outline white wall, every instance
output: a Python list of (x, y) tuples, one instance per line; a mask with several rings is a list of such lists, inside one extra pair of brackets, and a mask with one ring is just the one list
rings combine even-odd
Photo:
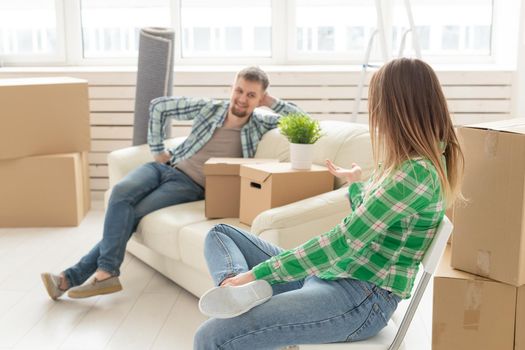
[[(90, 172), (92, 194), (94, 198), (101, 198), (108, 185), (107, 154), (116, 149), (131, 146), (136, 75), (132, 69), (114, 68), (70, 68), (27, 69), (0, 68), (0, 78), (47, 76), (71, 76), (85, 79), (89, 82), (91, 133)], [(360, 74), (354, 67), (263, 67), (268, 71), (271, 82), (270, 93), (294, 102), (307, 112), (319, 119), (350, 121)], [(505, 119), (510, 117), (511, 111), (514, 71), (461, 70), (437, 70), (456, 125)], [(191, 68), (185, 67), (176, 69), (174, 77), (174, 94), (179, 95), (218, 98), (228, 98), (232, 80), (238, 67), (205, 67)], [(191, 127), (189, 123), (174, 123), (172, 137), (187, 135)], [(366, 89), (364, 90), (358, 122), (367, 123)], [(520, 101), (521, 108), (525, 108), (525, 101)], [(523, 68), (520, 77), (525, 80)]]

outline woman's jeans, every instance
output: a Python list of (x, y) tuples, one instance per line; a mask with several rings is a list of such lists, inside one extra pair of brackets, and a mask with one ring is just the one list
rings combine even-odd
[[(277, 349), (288, 345), (356, 341), (374, 336), (385, 326), (398, 305), (399, 297), (370, 283), (352, 279), (324, 280), (311, 276), (303, 280), (272, 285), (274, 295), (270, 300), (237, 317), (229, 319), (211, 319), (205, 322), (196, 333), (194, 341), (194, 350), (228, 349)], [(205, 243), (205, 256), (214, 282), (217, 286), (226, 278), (249, 270), (256, 265), (283, 250), (250, 234), (230, 226), (221, 224), (216, 226), (208, 233)]]
[(204, 199), (204, 189), (179, 170), (170, 166), (155, 162), (151, 162), (140, 167), (131, 172), (113, 188), (107, 209), (104, 223), (102, 240), (86, 255), (75, 265), (64, 271), (70, 286), (80, 285), (86, 280), (98, 269), (105, 271), (117, 277), (120, 273), (120, 267), (123, 261), (128, 240), (137, 227), (142, 217), (156, 210), (177, 204)]

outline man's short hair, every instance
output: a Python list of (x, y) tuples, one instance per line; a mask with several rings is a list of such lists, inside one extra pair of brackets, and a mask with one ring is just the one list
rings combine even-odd
[(269, 80), (267, 75), (261, 68), (254, 66), (250, 66), (252, 67), (247, 67), (242, 69), (242, 70), (237, 73), (237, 78), (242, 78), (248, 81), (254, 82), (258, 82), (262, 85), (263, 91), (266, 91), (269, 85)]

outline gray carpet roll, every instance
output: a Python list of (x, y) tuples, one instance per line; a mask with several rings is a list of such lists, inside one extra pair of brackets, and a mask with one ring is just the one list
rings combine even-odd
[[(168, 96), (172, 94), (173, 78), (174, 42), (175, 36), (173, 30), (168, 28), (142, 28), (140, 32), (137, 77), (134, 118), (133, 145), (139, 145), (147, 142), (147, 138), (149, 115), (149, 106), (152, 99), (162, 96)], [(171, 136), (171, 123), (169, 119), (165, 126), (166, 137)]]

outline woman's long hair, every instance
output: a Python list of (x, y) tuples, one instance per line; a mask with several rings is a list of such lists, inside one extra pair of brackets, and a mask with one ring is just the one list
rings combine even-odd
[[(438, 171), (446, 206), (449, 207), (460, 194), (461, 181), (464, 165), (464, 158), (451, 120), (446, 101), (436, 74), (429, 65), (418, 59), (399, 58), (391, 61), (380, 68), (372, 77), (369, 90), (369, 121), (375, 165), (379, 175), (375, 180), (383, 179), (392, 174), (400, 164), (411, 158), (421, 157), (429, 159)], [(443, 153), (447, 163), (443, 165), (440, 159)]]

